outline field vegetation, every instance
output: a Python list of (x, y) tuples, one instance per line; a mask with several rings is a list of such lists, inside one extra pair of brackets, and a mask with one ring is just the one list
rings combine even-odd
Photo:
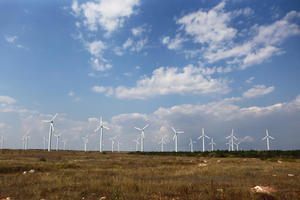
[[(219, 151), (208, 153), (150, 153), (108, 153), (71, 151), (47, 152), (39, 150), (1, 150), (0, 155), (0, 199), (8, 197), (20, 200), (39, 200), (43, 199), (50, 200), (104, 200), (196, 200), (228, 199), (232, 200), (255, 199), (268, 199), (293, 200), (300, 199), (300, 166), (299, 151), (289, 152), (257, 153), (265, 156), (253, 156), (255, 151), (239, 154)], [(257, 185), (262, 186), (268, 186), (272, 188), (270, 194), (253, 193), (250, 189)]]

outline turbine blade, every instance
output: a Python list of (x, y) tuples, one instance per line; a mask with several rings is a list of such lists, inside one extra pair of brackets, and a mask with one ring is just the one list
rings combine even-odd
[(138, 130), (142, 131), (143, 130), (137, 127), (132, 127)]
[(171, 129), (172, 129), (175, 134), (176, 132), (176, 131), (174, 127), (172, 125)]
[(179, 131), (176, 133), (181, 133), (179, 134), (185, 133), (183, 131)]
[(52, 118), (50, 121), (52, 121), (57, 117), (58, 113), (56, 113)]
[(99, 126), (93, 131), (96, 132), (102, 127)]
[(269, 137), (269, 138), (274, 139), (276, 139), (270, 136)]
[(48, 123), (52, 122), (51, 121), (47, 120), (41, 120), (41, 122)]
[(173, 138), (174, 141), (176, 136), (176, 135), (174, 135)]
[(147, 124), (143, 129), (143, 130), (147, 128), (150, 124)]
[(198, 137), (197, 140), (200, 140), (203, 136), (202, 135)]
[(261, 139), (264, 140), (268, 137), (266, 135), (264, 138)]

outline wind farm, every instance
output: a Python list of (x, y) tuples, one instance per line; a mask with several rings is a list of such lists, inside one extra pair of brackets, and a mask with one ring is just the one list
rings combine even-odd
[(300, 0), (268, 1), (253, 0), (249, 1), (235, 0), (162, 0), (56, 0), (40, 1), (0, 0), (0, 194), (0, 200), (253, 200), (300, 200)]

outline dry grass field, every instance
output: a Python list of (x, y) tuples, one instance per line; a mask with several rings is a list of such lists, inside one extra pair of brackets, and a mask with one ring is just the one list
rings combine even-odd
[[(233, 200), (254, 199), (270, 199), (291, 200), (300, 199), (300, 159), (281, 159), (275, 158), (262, 160), (257, 158), (208, 158), (195, 155), (191, 156), (138, 154), (120, 153), (80, 152), (73, 151), (47, 152), (35, 150), (24, 151), (20, 150), (2, 150), (0, 154), (0, 199), (8, 197), (20, 200), (38, 200), (42, 199), (49, 200), (100, 200), (186, 200), (227, 199)], [(273, 187), (271, 194), (258, 194), (249, 190), (256, 185)], [(33, 174), (27, 171), (34, 169)]]

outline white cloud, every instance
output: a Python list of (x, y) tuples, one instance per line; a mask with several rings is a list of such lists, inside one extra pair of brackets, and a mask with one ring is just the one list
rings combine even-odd
[(167, 68), (161, 67), (153, 71), (152, 77), (145, 77), (137, 82), (136, 86), (132, 88), (127, 88), (123, 86), (120, 86), (115, 89), (114, 93), (117, 98), (127, 98), (144, 99), (158, 95), (177, 94), (224, 94), (229, 92), (228, 81), (224, 79), (214, 79), (208, 76), (207, 77), (201, 74), (201, 69), (196, 67), (189, 65), (180, 70), (175, 67)]
[(182, 38), (178, 33), (174, 39), (172, 39), (168, 36), (163, 37), (162, 40), (162, 44), (166, 45), (168, 48), (168, 49), (172, 50), (176, 50), (181, 48), (182, 47), (182, 43), (186, 41), (186, 39)]
[(71, 97), (75, 95), (76, 94), (72, 91), (69, 91), (68, 96), (72, 96)]
[(107, 91), (107, 88), (103, 86), (94, 86), (92, 89), (92, 91), (99, 93), (103, 93)]
[(104, 71), (108, 70), (112, 68), (112, 65), (108, 63), (102, 62), (97, 58), (92, 58), (91, 61), (93, 69), (97, 71)]
[(230, 13), (225, 13), (223, 10), (225, 5), (225, 0), (207, 12), (200, 9), (199, 11), (188, 14), (184, 16), (176, 21), (177, 24), (181, 25), (181, 29), (185, 30), (186, 34), (191, 35), (196, 43), (200, 43), (209, 45), (211, 49), (212, 48), (216, 48), (215, 44), (221, 43), (226, 41), (230, 41), (236, 36), (237, 30), (228, 26), (230, 22), (231, 18)]
[(144, 31), (145, 33), (146, 29), (144, 25), (142, 26), (136, 27), (131, 29), (132, 34), (137, 37), (137, 36), (141, 36)]
[(14, 104), (16, 101), (14, 98), (7, 96), (0, 96), (0, 103), (10, 104)]
[(264, 85), (255, 85), (254, 87), (250, 89), (243, 93), (243, 97), (247, 98), (251, 98), (259, 96), (262, 96), (270, 93), (274, 91), (275, 87), (273, 86), (267, 87)]
[(251, 82), (256, 78), (253, 76), (251, 77), (245, 81), (247, 84), (253, 83)]
[(86, 44), (88, 48), (88, 52), (89, 50), (90, 54), (96, 57), (102, 57), (103, 50), (107, 48), (105, 44), (102, 41), (98, 40), (99, 41), (94, 41), (90, 43), (86, 43)]
[(82, 12), (84, 20), (84, 24), (88, 27), (89, 30), (94, 31), (98, 30), (98, 26), (100, 26), (109, 34), (119, 28), (123, 26), (125, 19), (130, 17), (131, 15), (135, 13), (135, 7), (139, 5), (139, 0), (100, 0), (97, 2), (89, 1), (79, 6), (76, 1), (73, 1), (72, 8), (74, 13), (78, 13)]
[(17, 36), (5, 36), (5, 40), (9, 43), (14, 43), (17, 38)]
[(130, 38), (129, 38), (124, 42), (123, 47), (123, 49), (126, 49), (133, 45), (133, 40)]

